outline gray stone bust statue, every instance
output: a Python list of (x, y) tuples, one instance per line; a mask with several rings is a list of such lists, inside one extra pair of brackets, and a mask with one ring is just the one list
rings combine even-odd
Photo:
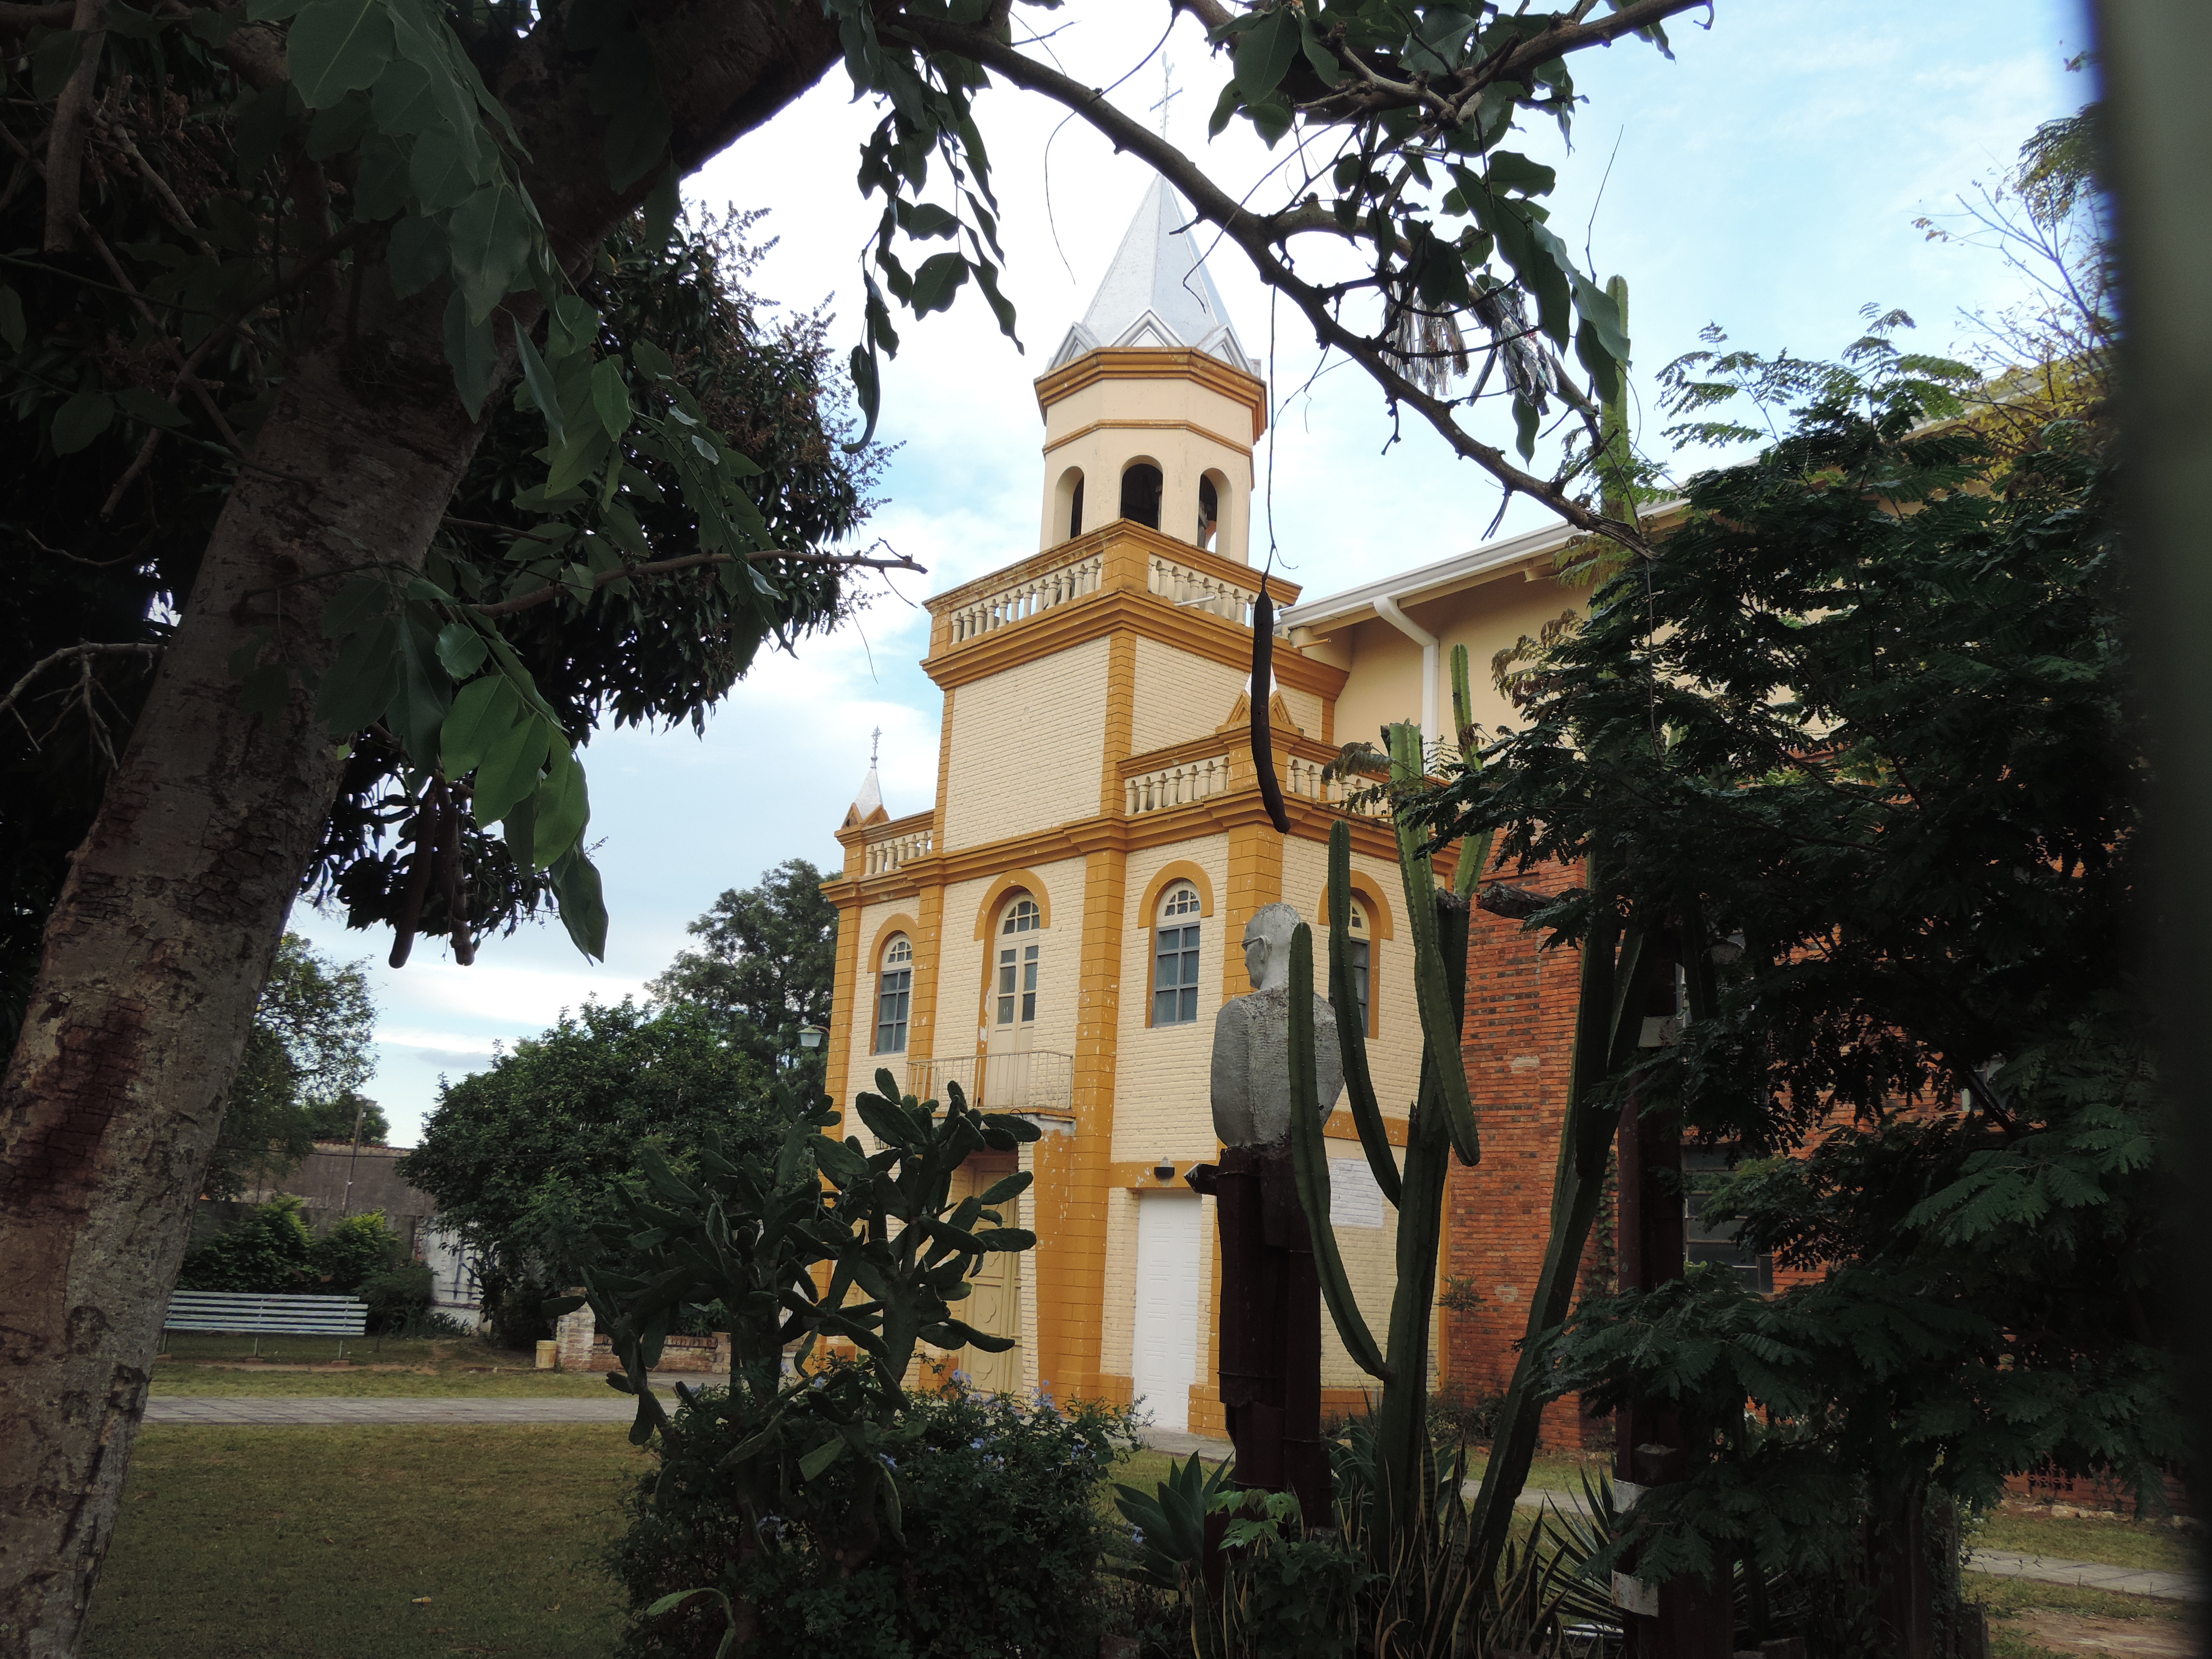
[[(1211, 1070), (1211, 1103), (1217, 1137), (1227, 1146), (1285, 1143), (1291, 1126), (1289, 993), (1290, 949), (1292, 932), (1301, 919), (1294, 906), (1277, 902), (1259, 909), (1247, 926), (1242, 942), (1253, 993), (1225, 1002), (1216, 1017)], [(1341, 1062), (1333, 1010), (1324, 996), (1313, 996), (1317, 1092), (1324, 1119), (1342, 1091)]]

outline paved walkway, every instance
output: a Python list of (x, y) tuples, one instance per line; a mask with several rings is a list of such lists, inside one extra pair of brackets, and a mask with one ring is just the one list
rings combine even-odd
[[(539, 1398), (491, 1397), (156, 1396), (149, 1401), (145, 1421), (154, 1424), (224, 1424), (271, 1426), (451, 1423), (514, 1424), (629, 1423), (635, 1411), (631, 1400), (610, 1390), (605, 1397)], [(2209, 1599), (2203, 1580), (2195, 1574), (2129, 1568), (2008, 1552), (1975, 1551), (1968, 1561), (1969, 1571), (2155, 1598), (2202, 1602)], [(1229, 1442), (1157, 1429), (1144, 1435), (1147, 1447), (1180, 1458), (1198, 1451), (1212, 1460), (1230, 1455)], [(1516, 1504), (1532, 1509), (1552, 1504), (1578, 1511), (1583, 1506), (1579, 1493), (1537, 1489), (1522, 1492)], [(699, 1385), (720, 1384), (727, 1379), (702, 1375)]]

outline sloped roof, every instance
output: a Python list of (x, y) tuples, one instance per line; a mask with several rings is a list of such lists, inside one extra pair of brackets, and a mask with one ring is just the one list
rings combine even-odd
[(1200, 241), (1207, 234), (1166, 182), (1157, 177), (1146, 193), (1082, 320), (1072, 325), (1048, 367), (1054, 369), (1097, 347), (1198, 349), (1250, 374), (1260, 368), (1243, 349), (1200, 255)]

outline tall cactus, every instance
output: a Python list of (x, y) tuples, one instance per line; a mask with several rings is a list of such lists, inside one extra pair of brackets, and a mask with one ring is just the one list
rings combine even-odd
[[(1420, 1085), (1401, 1172), (1392, 1154), (1371, 1078), (1349, 959), (1350, 830), (1340, 822), (1329, 847), (1329, 979), (1352, 1117), (1379, 1186), (1398, 1212), (1395, 1290), (1386, 1340), (1379, 1350), (1352, 1292), (1329, 1227), (1329, 1175), (1312, 1064), (1313, 951), (1310, 931), (1301, 924), (1293, 935), (1291, 969), (1293, 1156), (1299, 1195), (1313, 1235), (1325, 1299), (1348, 1352), (1383, 1385), (1375, 1418), (1376, 1479), (1370, 1532), (1379, 1562), (1391, 1562), (1427, 1522), (1434, 1454), (1426, 1432), (1427, 1361), (1449, 1163), (1455, 1153), (1470, 1164), (1480, 1156), (1475, 1119), (1460, 1048), (1471, 907), (1437, 887), (1419, 831), (1401, 820), (1397, 831), (1424, 1035)], [(1486, 1584), (1495, 1573), (1534, 1453), (1540, 1411), (1548, 1398), (1540, 1340), (1566, 1316), (1580, 1260), (1599, 1206), (1618, 1113), (1604, 1082), (1633, 1060), (1662, 958), (1652, 931), (1633, 918), (1623, 927), (1600, 858), (1591, 854), (1587, 884), (1600, 903), (1582, 951), (1579, 1007), (1546, 1258), (1529, 1310), (1526, 1339), (1501, 1413), (1467, 1540), (1471, 1582)], [(1419, 781), (1421, 750), (1417, 729), (1400, 725), (1389, 732), (1394, 781), (1402, 787)], [(1455, 653), (1455, 709), (1464, 705), (1464, 652)], [(1487, 857), (1488, 836), (1461, 856)]]
[[(1470, 1164), (1480, 1153), (1458, 1045), (1466, 956), (1468, 908), (1437, 889), (1418, 830), (1401, 825), (1398, 844), (1416, 962), (1425, 1045), (1418, 1101), (1410, 1122), (1402, 1175), (1393, 1155), (1370, 1070), (1348, 952), (1351, 878), (1349, 827), (1340, 822), (1333, 829), (1329, 851), (1329, 981), (1350, 1109), (1368, 1161), (1386, 1198), (1397, 1210), (1396, 1282), (1385, 1346), (1379, 1352), (1337, 1258), (1330, 1222), (1328, 1170), (1312, 1066), (1313, 950), (1310, 931), (1302, 924), (1293, 935), (1291, 969), (1293, 1155), (1299, 1194), (1314, 1238), (1325, 1299), (1348, 1352), (1383, 1388), (1375, 1416), (1376, 1478), (1369, 1532), (1380, 1562), (1395, 1559), (1403, 1543), (1424, 1525), (1433, 1458), (1426, 1431), (1427, 1363), (1447, 1171), (1455, 1152)], [(1401, 785), (1418, 782), (1422, 772), (1419, 729), (1401, 724), (1389, 732), (1394, 775)]]

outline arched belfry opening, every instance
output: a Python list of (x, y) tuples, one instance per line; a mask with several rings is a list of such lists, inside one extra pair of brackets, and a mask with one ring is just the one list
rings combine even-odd
[(1061, 473), (1055, 485), (1054, 515), (1055, 526), (1062, 538), (1072, 539), (1082, 534), (1084, 527), (1085, 478), (1081, 468), (1069, 467)]
[(1158, 531), (1164, 480), (1161, 468), (1148, 461), (1140, 460), (1129, 463), (1121, 474), (1119, 517)]
[(1199, 487), (1199, 507), (1194, 543), (1201, 549), (1213, 549), (1218, 528), (1226, 481), (1218, 471), (1209, 470), (1201, 476)]

